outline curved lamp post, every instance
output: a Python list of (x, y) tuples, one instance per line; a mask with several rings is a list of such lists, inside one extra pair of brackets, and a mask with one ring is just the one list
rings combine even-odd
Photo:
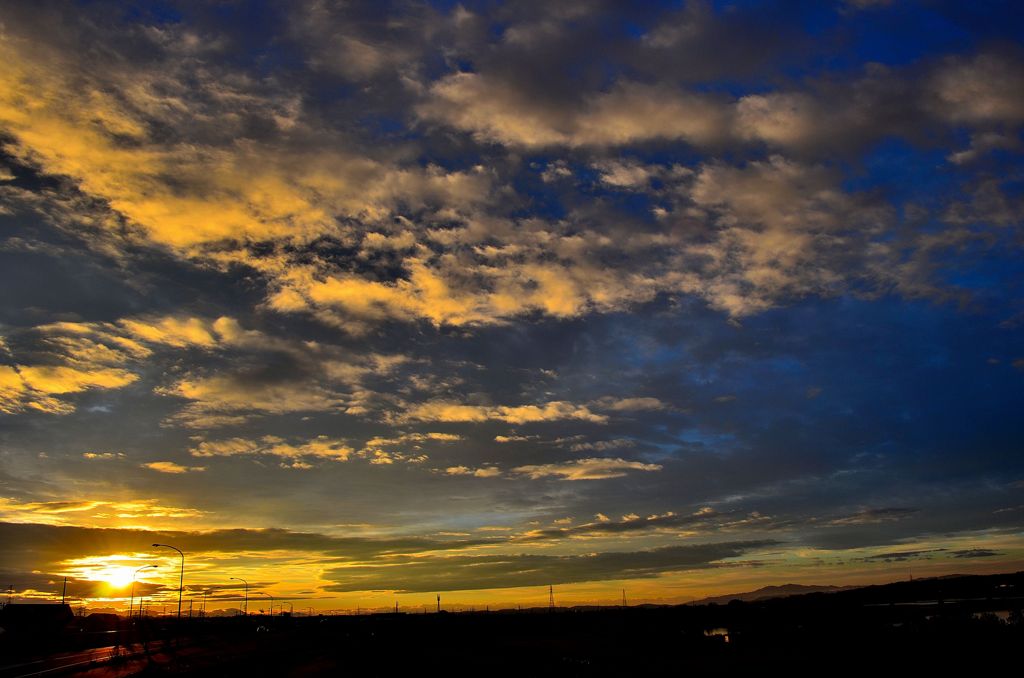
[[(154, 565), (147, 565), (136, 569), (133, 575), (132, 585), (131, 589), (130, 606), (129, 610), (128, 619), (130, 620), (132, 616), (133, 605), (134, 601), (134, 590), (136, 581), (137, 573), (144, 569), (155, 568), (158, 566)], [(141, 608), (141, 601), (140, 603), (140, 610)]]
[(184, 557), (183, 552), (179, 549), (170, 545), (153, 543), (155, 544), (151, 545), (155, 548), (160, 547), (170, 548), (178, 552), (181, 557), (181, 565), (179, 585), (179, 596), (177, 617), (180, 619), (181, 615), (182, 594), (183, 588)]
[(271, 595), (265, 592), (259, 592), (263, 595), (267, 596), (270, 600), (271, 604), (270, 605), (270, 617), (273, 617), (273, 615), (274, 597)]
[(230, 577), (230, 579), (242, 581), (244, 585), (245, 589), (244, 616), (247, 616), (247, 605), (248, 589), (248, 585), (247, 581), (239, 577)]

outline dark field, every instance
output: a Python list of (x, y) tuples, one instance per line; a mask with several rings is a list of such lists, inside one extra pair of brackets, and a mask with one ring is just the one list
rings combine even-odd
[(516, 612), (366, 615), (362, 616), (195, 619), (176, 624), (171, 620), (150, 618), (135, 626), (121, 621), (116, 630), (35, 636), (12, 630), (2, 636), (5, 667), (43, 655), (84, 650), (83, 645), (121, 645), (121, 659), (89, 658), (70, 669), (50, 671), (58, 666), (38, 662), (2, 671), (0, 676), (88, 673), (95, 676), (148, 675), (278, 675), (283, 676), (415, 673), (428, 670), (449, 674), (589, 675), (730, 674), (771, 667), (803, 673), (857, 670), (976, 670), (1016, 665), (1024, 644), (1024, 623), (1021, 618), (1024, 575), (1020, 574), (937, 579), (747, 603), (694, 606), (535, 610)]

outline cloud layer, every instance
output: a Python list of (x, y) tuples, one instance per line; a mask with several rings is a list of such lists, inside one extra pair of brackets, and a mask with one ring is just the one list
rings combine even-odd
[(1024, 311), (1021, 264), (1024, 57), (1014, 9), (999, 3), (980, 11), (957, 3), (643, 3), (328, 3), (266, 2), (248, 9), (101, 2), (75, 8), (46, 1), (0, 9), (0, 513), (17, 551), (2, 567), (35, 592), (60, 573), (95, 584), (106, 559), (143, 564), (152, 541), (184, 544), (204, 573), (225, 557), (238, 574), (276, 591), (359, 602), (377, 589), (413, 593), (458, 589), (499, 601), (502, 589), (560, 583), (590, 601), (627, 579), (652, 600), (704, 595), (697, 585), (725, 588), (809, 577), (872, 581), (910, 558), (939, 575), (963, 567), (998, 569), (1020, 563), (1024, 472), (1020, 454)]

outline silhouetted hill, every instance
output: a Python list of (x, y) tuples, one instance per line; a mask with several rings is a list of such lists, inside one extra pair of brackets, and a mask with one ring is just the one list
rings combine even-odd
[(734, 600), (747, 602), (814, 593), (831, 593), (860, 587), (848, 586), (835, 586), (829, 585), (821, 586), (794, 584), (786, 584), (777, 586), (767, 586), (752, 591), (705, 598), (690, 602), (688, 605), (726, 604)]
[(817, 598), (823, 595), (835, 594), (833, 604), (889, 604), (933, 602), (973, 599), (1009, 598), (1018, 599), (1024, 590), (1024, 571), (1010, 574), (986, 575), (962, 575), (958, 574), (865, 586), (815, 586), (795, 584), (763, 587), (754, 591), (705, 598), (685, 604), (691, 606), (717, 605), (728, 604), (734, 601), (748, 603), (798, 597)]
[(978, 600), (996, 600), (1021, 601), (1024, 594), (1024, 571), (1014, 573), (987, 575), (950, 575), (848, 589), (836, 593), (837, 602), (870, 605), (932, 602), (936, 603)]

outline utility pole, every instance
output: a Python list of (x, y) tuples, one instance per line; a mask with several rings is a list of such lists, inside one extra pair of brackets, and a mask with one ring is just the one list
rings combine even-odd
[(441, 606), (440, 602), (441, 598), (440, 594), (437, 594), (437, 611), (439, 614), (441, 610)]
[(622, 589), (622, 608), (626, 608), (627, 606), (626, 598), (625, 589)]
[(549, 611), (554, 611), (555, 605), (553, 594), (553, 585), (549, 585)]
[[(63, 582), (62, 597), (61, 604), (63, 605), (65, 604), (66, 594), (66, 590), (67, 578), (65, 575)], [(129, 612), (129, 617), (130, 615), (130, 610)]]

